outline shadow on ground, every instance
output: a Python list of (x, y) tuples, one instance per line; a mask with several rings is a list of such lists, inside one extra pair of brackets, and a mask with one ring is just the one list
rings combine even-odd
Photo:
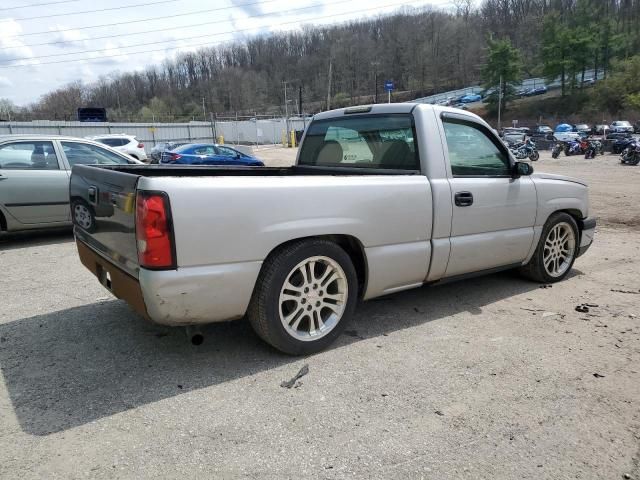
[[(69, 309), (24, 319), (0, 325), (0, 366), (16, 414), (23, 431), (35, 435), (48, 435), (189, 391), (215, 385), (293, 362), (298, 359), (280, 354), (257, 339), (246, 321), (210, 325), (205, 328), (206, 342), (197, 348), (188, 342), (182, 329), (163, 328), (142, 321), (123, 302), (113, 300)], [(480, 314), (484, 307), (502, 299), (539, 288), (537, 284), (526, 281), (511, 272), (404, 292), (362, 304), (347, 331), (336, 343), (334, 348), (341, 348), (351, 343), (440, 319), (462, 312)]]
[(11, 233), (4, 233), (0, 235), (0, 251), (17, 249), (21, 248), (50, 245), (73, 241), (73, 230), (69, 227), (64, 228), (44, 230), (39, 230)]

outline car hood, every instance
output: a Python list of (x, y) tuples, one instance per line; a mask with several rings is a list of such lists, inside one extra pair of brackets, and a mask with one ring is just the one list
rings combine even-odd
[(576, 178), (563, 175), (553, 174), (541, 172), (537, 172), (532, 175), (534, 179), (536, 178), (550, 180), (554, 180), (570, 182), (578, 184), (585, 186), (589, 185), (584, 181)]

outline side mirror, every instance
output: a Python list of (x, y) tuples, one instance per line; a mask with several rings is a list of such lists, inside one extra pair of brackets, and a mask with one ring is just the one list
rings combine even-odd
[(527, 176), (531, 175), (534, 171), (533, 167), (531, 164), (524, 162), (516, 162), (513, 166), (513, 178), (518, 178), (521, 176)]
[(241, 158), (241, 154), (240, 153), (236, 153), (235, 156), (236, 159), (240, 159)]

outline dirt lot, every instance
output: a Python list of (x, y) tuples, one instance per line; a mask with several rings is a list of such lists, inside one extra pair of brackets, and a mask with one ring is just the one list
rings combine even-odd
[[(569, 479), (640, 479), (640, 218), (636, 207), (640, 196), (640, 167), (621, 167), (613, 157), (550, 160), (545, 154), (535, 169), (583, 177), (591, 183), (594, 214), (600, 218), (595, 244), (565, 281), (546, 289), (508, 273), (410, 291), (362, 304), (346, 333), (332, 349), (308, 358), (283, 357), (259, 341), (244, 321), (209, 326), (205, 344), (197, 348), (188, 344), (182, 331), (145, 324), (122, 303), (112, 298), (78, 262), (70, 233), (18, 235), (0, 240), (0, 478), (284, 478)], [(291, 161), (292, 150), (262, 149), (256, 153), (270, 163)], [(279, 386), (307, 363), (310, 371), (294, 389)], [(590, 303), (587, 314), (575, 311), (576, 304)]]

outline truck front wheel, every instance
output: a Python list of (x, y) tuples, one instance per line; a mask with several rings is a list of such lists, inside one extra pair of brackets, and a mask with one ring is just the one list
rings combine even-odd
[(564, 279), (571, 269), (575, 260), (579, 244), (579, 231), (575, 220), (568, 213), (558, 212), (549, 217), (543, 228), (538, 245), (530, 261), (521, 268), (521, 273), (533, 280), (545, 283), (553, 283)]
[(317, 352), (327, 347), (342, 333), (355, 308), (358, 293), (356, 272), (350, 257), (341, 247), (330, 241), (318, 239), (292, 243), (275, 252), (266, 260), (258, 279), (248, 311), (248, 318), (256, 333), (264, 340), (282, 352), (293, 355), (305, 355)]

